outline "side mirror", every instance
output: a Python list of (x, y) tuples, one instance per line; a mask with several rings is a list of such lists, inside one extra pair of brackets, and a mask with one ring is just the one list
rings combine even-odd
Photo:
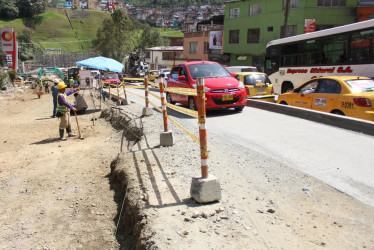
[(236, 77), (236, 74), (234, 73), (229, 73), (234, 77)]
[(178, 80), (186, 80), (186, 76), (184, 75), (180, 75), (179, 77), (178, 75)]

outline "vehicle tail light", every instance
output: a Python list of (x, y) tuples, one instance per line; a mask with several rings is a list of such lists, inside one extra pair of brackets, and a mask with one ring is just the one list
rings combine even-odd
[(354, 103), (358, 106), (365, 107), (371, 107), (371, 101), (367, 98), (353, 98)]
[(271, 94), (274, 94), (274, 89), (272, 85)]

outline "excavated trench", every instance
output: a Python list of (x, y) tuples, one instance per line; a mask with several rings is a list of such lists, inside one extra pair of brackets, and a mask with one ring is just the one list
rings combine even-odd
[(125, 141), (134, 144), (141, 140), (143, 136), (143, 128), (137, 125), (136, 121), (140, 117), (133, 117), (128, 114), (121, 113), (120, 109), (113, 108), (102, 111), (100, 118), (106, 119), (115, 129), (123, 131), (122, 136), (121, 151), (111, 163), (111, 175), (110, 177), (111, 187), (115, 192), (115, 200), (118, 204), (117, 215), (114, 221), (118, 226), (116, 234), (116, 237), (121, 246), (120, 249), (152, 249), (153, 243), (151, 239), (153, 233), (147, 229), (147, 214), (145, 209), (146, 198), (142, 189), (139, 185), (137, 175), (135, 163), (133, 159), (132, 153), (127, 152), (123, 152), (122, 148)]

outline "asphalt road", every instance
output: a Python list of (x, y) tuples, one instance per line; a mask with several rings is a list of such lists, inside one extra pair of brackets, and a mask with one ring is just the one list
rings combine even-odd
[[(220, 135), (251, 150), (257, 151), (267, 156), (301, 171), (314, 177), (347, 194), (367, 204), (374, 206), (374, 156), (373, 152), (374, 144), (374, 137), (298, 118), (249, 107), (245, 108), (240, 114), (232, 110), (216, 110), (207, 112), (207, 129), (209, 136)], [(169, 109), (169, 115), (176, 115), (179, 122), (188, 129), (194, 130), (197, 126), (197, 120), (178, 113)], [(145, 100), (130, 94), (129, 99), (144, 105)], [(151, 102), (158, 104), (161, 102), (150, 95)], [(145, 90), (131, 89), (132, 92), (143, 94)]]

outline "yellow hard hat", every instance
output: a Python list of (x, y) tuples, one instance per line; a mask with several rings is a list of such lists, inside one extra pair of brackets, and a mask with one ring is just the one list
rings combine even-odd
[(62, 89), (67, 87), (67, 85), (62, 82), (59, 82), (57, 86), (57, 89)]

